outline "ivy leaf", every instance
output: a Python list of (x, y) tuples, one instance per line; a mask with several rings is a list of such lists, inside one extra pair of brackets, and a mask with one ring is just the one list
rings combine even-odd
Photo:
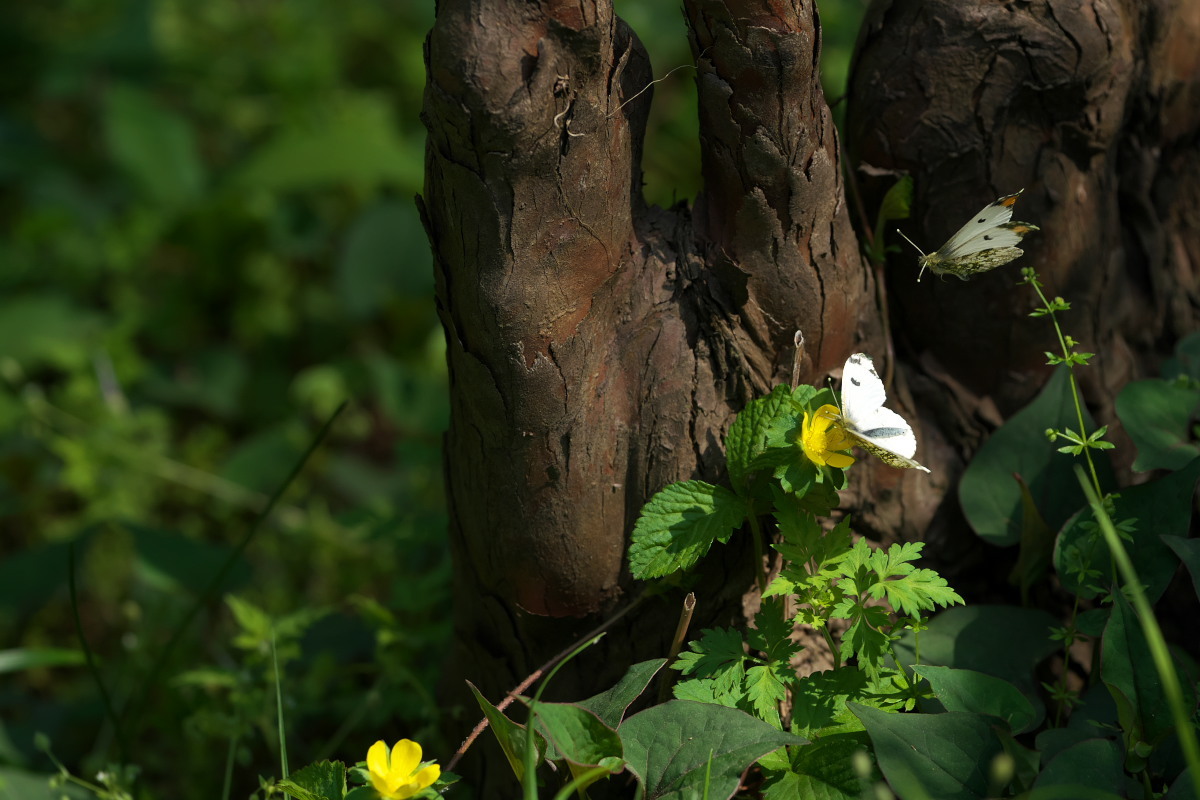
[(744, 501), (728, 489), (699, 481), (687, 481), (669, 485), (652, 497), (642, 509), (634, 529), (629, 552), (630, 570), (634, 577), (642, 580), (659, 577), (690, 568), (709, 551), (714, 541), (726, 542), (735, 529), (743, 523), (747, 510)]

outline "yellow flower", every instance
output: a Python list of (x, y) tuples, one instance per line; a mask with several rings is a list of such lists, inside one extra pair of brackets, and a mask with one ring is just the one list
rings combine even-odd
[(838, 420), (840, 413), (837, 407), (830, 404), (822, 405), (812, 416), (806, 412), (803, 419), (800, 443), (805, 455), (818, 466), (828, 465), (837, 468), (847, 467), (854, 463), (854, 457), (838, 451), (850, 449), (854, 442), (849, 438)]
[(440, 776), (440, 767), (435, 763), (420, 769), (422, 750), (420, 744), (403, 738), (390, 751), (383, 740), (378, 741), (370, 747), (367, 757), (367, 764), (372, 785), (384, 800), (405, 800), (414, 796), (437, 781)]

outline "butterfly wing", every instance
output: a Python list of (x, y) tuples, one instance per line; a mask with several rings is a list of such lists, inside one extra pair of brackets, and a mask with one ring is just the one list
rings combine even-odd
[[(955, 258), (966, 254), (998, 245), (981, 244), (983, 235), (1011, 220), (1016, 200), (1023, 190), (1016, 193), (1002, 197), (982, 209), (957, 231), (937, 252), (942, 260)], [(970, 247), (976, 247), (974, 251), (967, 250)]]
[(859, 428), (858, 422), (866, 423), (871, 415), (882, 408), (886, 395), (884, 384), (874, 369), (872, 359), (864, 353), (857, 353), (850, 356), (845, 363), (843, 370), (842, 385), (842, 417), (851, 427)]
[(927, 469), (910, 458), (916, 451), (916, 438), (910, 425), (897, 413), (882, 406), (886, 398), (885, 388), (867, 355), (859, 353), (851, 356), (845, 364), (843, 371), (842, 400), (843, 404), (841, 422), (848, 435), (859, 445), (893, 467)]
[(1040, 229), (1028, 223), (1011, 221), (1013, 206), (1022, 191), (999, 198), (976, 214), (936, 252), (922, 258), (922, 271), (927, 267), (939, 275), (949, 274), (964, 280), (974, 275), (999, 267), (1023, 255), (1023, 251), (1017, 246), (1028, 233)]

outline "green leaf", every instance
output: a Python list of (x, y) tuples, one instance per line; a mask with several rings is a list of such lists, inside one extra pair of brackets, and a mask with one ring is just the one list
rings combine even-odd
[(59, 292), (19, 293), (7, 288), (0, 300), (0, 357), (12, 358), (25, 370), (35, 370), (46, 365), (73, 370), (87, 368), (108, 324), (105, 318), (94, 310), (76, 305)]
[[(1122, 730), (1130, 743), (1145, 742), (1155, 746), (1174, 729), (1173, 720), (1163, 686), (1138, 619), (1129, 603), (1121, 593), (1115, 593), (1112, 610), (1101, 644), (1101, 677), (1116, 702)], [(1182, 684), (1185, 708), (1194, 708), (1194, 689), (1185, 680)]]
[(205, 177), (192, 129), (185, 118), (169, 110), (151, 95), (133, 86), (118, 83), (109, 86), (104, 96), (103, 120), (105, 140), (114, 162), (133, 178), (154, 202), (172, 206), (182, 206), (198, 198), (203, 190)]
[(94, 800), (95, 795), (86, 789), (69, 783), (61, 785), (52, 785), (51, 781), (56, 775), (35, 773), (8, 766), (0, 766), (0, 800), (65, 800)]
[[(512, 721), (482, 696), (474, 685), (468, 680), (467, 684), (488, 721), (490, 729), (496, 737), (518, 780), (523, 783), (525, 774), (524, 755), (526, 751), (526, 728)], [(535, 764), (542, 761), (546, 751), (546, 740), (535, 728), (534, 735), (536, 752)]]
[(852, 668), (842, 668), (813, 673), (798, 680), (793, 689), (793, 706), (792, 719), (795, 730), (805, 736), (826, 738), (832, 732), (862, 731), (861, 723), (846, 708), (847, 700), (854, 700), (866, 703), (871, 690), (870, 682), (865, 672)]
[(1107, 739), (1092, 738), (1068, 747), (1048, 762), (1036, 779), (1028, 800), (1068, 797), (1084, 797), (1097, 800), (1117, 800), (1126, 796), (1124, 789), (1125, 777), (1120, 751), (1115, 743)]
[(863, 730), (855, 733), (835, 734), (824, 737), (808, 745), (792, 748), (792, 757), (789, 771), (768, 785), (764, 794), (765, 800), (860, 800), (862, 788), (854, 760), (857, 753), (869, 751), (869, 739)]
[(364, 211), (351, 227), (334, 274), (336, 288), (344, 309), (354, 319), (361, 320), (373, 317), (389, 300), (398, 296), (425, 299), (433, 294), (433, 273), (431, 257), (427, 248), (414, 244), (423, 241), (424, 235), (417, 212), (412, 203), (385, 201)]
[(347, 92), (323, 103), (306, 118), (289, 122), (249, 158), (232, 180), (232, 188), (286, 191), (344, 183), (363, 191), (382, 185), (416, 186), (420, 184), (420, 151), (418, 143), (401, 139), (389, 98), (382, 93)]
[(311, 764), (290, 774), (288, 778), (279, 782), (281, 786), (298, 794), (301, 791), (307, 792), (309, 796), (323, 800), (342, 800), (346, 792), (346, 771), (344, 763), (326, 760)]
[(689, 642), (689, 650), (682, 652), (671, 667), (686, 675), (693, 675), (699, 678), (715, 678), (717, 691), (724, 693), (740, 692), (744, 676), (744, 663), (746, 658), (742, 636), (738, 631), (730, 629), (704, 629), (700, 640)]
[(744, 502), (730, 490), (700, 481), (688, 481), (669, 485), (652, 497), (642, 509), (632, 534), (629, 552), (630, 570), (634, 577), (642, 580), (659, 577), (690, 568), (707, 553), (714, 541), (726, 541), (745, 519), (746, 509)]
[(1200, 331), (1186, 335), (1176, 343), (1174, 356), (1163, 363), (1161, 375), (1165, 380), (1174, 380), (1181, 377), (1200, 381)]
[(610, 727), (615, 728), (619, 725), (627, 709), (645, 689), (667, 660), (659, 658), (632, 665), (618, 683), (608, 690), (581, 702), (578, 705), (592, 712), (603, 722)]
[[(1074, 459), (1059, 454), (1046, 442), (1046, 428), (1062, 429), (1078, 423), (1067, 370), (1059, 367), (1036, 398), (1009, 420), (988, 439), (967, 467), (959, 486), (959, 498), (968, 521), (979, 536), (991, 544), (1006, 546), (1018, 543), (1021, 534), (1022, 508), (1021, 490), (1012, 476), (1016, 472), (1025, 480), (1030, 494), (1048, 526), (1056, 531), (1077, 510), (1086, 504), (1073, 471)], [(1106, 458), (1097, 453), (1093, 456), (1102, 486), (1112, 486), (1111, 468)], [(1085, 420), (1089, 428), (1093, 425), (1085, 412)]]
[(746, 474), (750, 469), (751, 462), (765, 451), (767, 434), (780, 418), (794, 416), (795, 412), (791, 399), (791, 387), (784, 385), (775, 386), (770, 394), (752, 401), (738, 414), (730, 428), (725, 442), (727, 465), (732, 486), (740, 492), (745, 485)]
[[(746, 695), (756, 716), (778, 728), (782, 726), (780, 719), (778, 704), (787, 698), (785, 681), (789, 671), (788, 665), (783, 663), (781, 671), (780, 665), (756, 665), (747, 669), (745, 677)], [(789, 672), (794, 677), (795, 672)]]
[[(1005, 680), (1019, 688), (1041, 714), (1041, 702), (1038, 698), (1038, 682), (1033, 671), (1043, 659), (1059, 650), (1061, 646), (1050, 638), (1050, 630), (1059, 624), (1054, 617), (1042, 611), (1008, 606), (971, 605), (966, 607), (954, 607), (940, 613), (931, 619), (927, 630), (919, 634), (921, 663), (976, 670)], [(914, 636), (910, 631), (895, 646), (897, 660), (905, 666), (912, 666)]]
[(871, 738), (879, 766), (892, 789), (901, 800), (926, 800), (931, 797), (941, 800), (980, 800), (989, 796), (989, 768), (994, 758), (1002, 753), (1003, 749), (987, 716), (960, 712), (937, 714), (891, 714), (853, 703), (849, 706), (862, 722)]
[(575, 704), (552, 703), (538, 702), (535, 707), (535, 716), (539, 729), (557, 751), (555, 755), (578, 765), (588, 766), (597, 765), (605, 758), (621, 759), (623, 754), (621, 741), (615, 730), (602, 722), (594, 713)]
[(673, 700), (633, 715), (618, 730), (625, 746), (626, 764), (644, 786), (646, 800), (691, 800), (702, 796), (707, 782), (707, 796), (712, 800), (730, 797), (736, 790), (743, 770), (761, 756), (786, 745), (806, 743), (804, 739), (783, 732), (739, 710), (717, 705)]
[(1193, 586), (1197, 596), (1200, 597), (1200, 539), (1187, 539), (1175, 536), (1164, 536), (1163, 540), (1176, 554), (1184, 565), (1191, 577)]
[(1016, 687), (1006, 681), (977, 671), (927, 665), (917, 665), (912, 668), (915, 673), (929, 682), (936, 697), (948, 711), (959, 711), (986, 714), (1005, 720), (1014, 734), (1022, 733), (1032, 728), (1038, 716), (1029, 700), (1024, 697)]
[[(1186, 537), (1191, 524), (1193, 506), (1192, 500), (1200, 474), (1200, 457), (1180, 469), (1155, 481), (1127, 488), (1114, 498), (1114, 521), (1136, 520), (1135, 534), (1125, 545), (1151, 604), (1157, 602), (1174, 576), (1178, 560), (1160, 536)], [(1110, 560), (1108, 545), (1094, 526), (1094, 516), (1089, 507), (1070, 520), (1058, 536), (1054, 553), (1054, 564), (1064, 588), (1083, 597), (1091, 598), (1097, 593), (1080, 582), (1069, 566), (1081, 559), (1088, 559), (1092, 568), (1108, 575)]]
[(879, 218), (886, 221), (891, 221), (909, 218), (913, 193), (913, 181), (911, 176), (905, 175), (898, 180), (887, 192), (882, 200), (878, 214)]
[[(127, 521), (123, 526), (132, 534), (140, 576), (156, 588), (166, 590), (184, 590), (197, 595), (205, 590), (226, 560), (233, 547), (189, 538), (173, 532), (146, 527)], [(251, 572), (248, 562), (242, 557), (238, 557), (217, 592), (232, 591), (249, 582)]]
[(0, 674), (4, 673), (43, 668), (67, 666), (78, 666), (87, 662), (82, 651), (54, 648), (16, 648), (12, 649), (0, 650)]
[(1132, 467), (1139, 472), (1159, 468), (1179, 469), (1200, 454), (1200, 445), (1195, 440), (1191, 426), (1200, 405), (1200, 386), (1183, 386), (1161, 380), (1151, 379), (1131, 382), (1123, 388), (1117, 397), (1115, 405), (1116, 412), (1137, 448), (1137, 456)]

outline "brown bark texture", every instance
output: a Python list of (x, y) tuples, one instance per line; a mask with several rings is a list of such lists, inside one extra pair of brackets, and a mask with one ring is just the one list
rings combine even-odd
[[(915, 281), (916, 255), (910, 248), (891, 258), (887, 277), (894, 342), (903, 359), (913, 367), (910, 384), (923, 414), (927, 442), (944, 442), (949, 451), (934, 460), (963, 464), (994, 425), (1030, 400), (1046, 379), (1045, 351), (1058, 350), (1050, 324), (1027, 318), (1037, 299), (1029, 289), (1015, 286), (1022, 266), (1035, 266), (1050, 292), (1072, 302), (1062, 324), (1097, 359), (1080, 373), (1088, 401), (1101, 422), (1113, 422), (1112, 401), (1130, 379), (1158, 374), (1158, 365), (1178, 338), (1196, 329), (1200, 295), (1200, 3), (1189, 0), (1059, 0), (965, 3), (954, 0), (873, 2), (859, 39), (849, 94), (847, 140), (867, 209), (873, 209), (897, 172), (913, 175), (916, 192), (913, 218), (903, 227), (931, 252), (990, 199), (1025, 188), (1015, 215), (1043, 229), (1025, 240), (1023, 260), (965, 284), (953, 278)], [(1133, 447), (1122, 447), (1118, 456), (1132, 459)]]
[[(789, 375), (796, 329), (806, 335), (808, 379), (840, 364), (850, 351), (880, 344), (872, 274), (862, 263), (842, 193), (836, 134), (818, 81), (819, 33), (812, 4), (753, 1), (687, 3), (697, 61), (705, 189), (695, 208), (650, 209), (641, 198), (641, 149), (653, 75), (643, 47), (606, 1), (514, 3), (503, 0), (442, 0), (426, 51), (428, 77), (424, 114), (429, 133), (422, 209), (435, 256), (438, 305), (448, 341), (453, 416), (445, 445), (454, 562), (456, 649), (449, 658), (448, 687), (453, 699), (468, 704), (460, 679), (468, 676), (493, 700), (637, 591), (624, 564), (627, 537), (642, 503), (668, 482), (689, 478), (720, 479), (725, 467), (721, 441), (737, 409)], [(563, 696), (581, 697), (611, 685), (631, 662), (663, 654), (675, 612), (664, 608), (633, 617), (555, 681)], [(699, 621), (737, 611), (750, 581), (748, 556), (732, 546), (701, 576)], [(464, 707), (463, 724), (478, 716)]]

